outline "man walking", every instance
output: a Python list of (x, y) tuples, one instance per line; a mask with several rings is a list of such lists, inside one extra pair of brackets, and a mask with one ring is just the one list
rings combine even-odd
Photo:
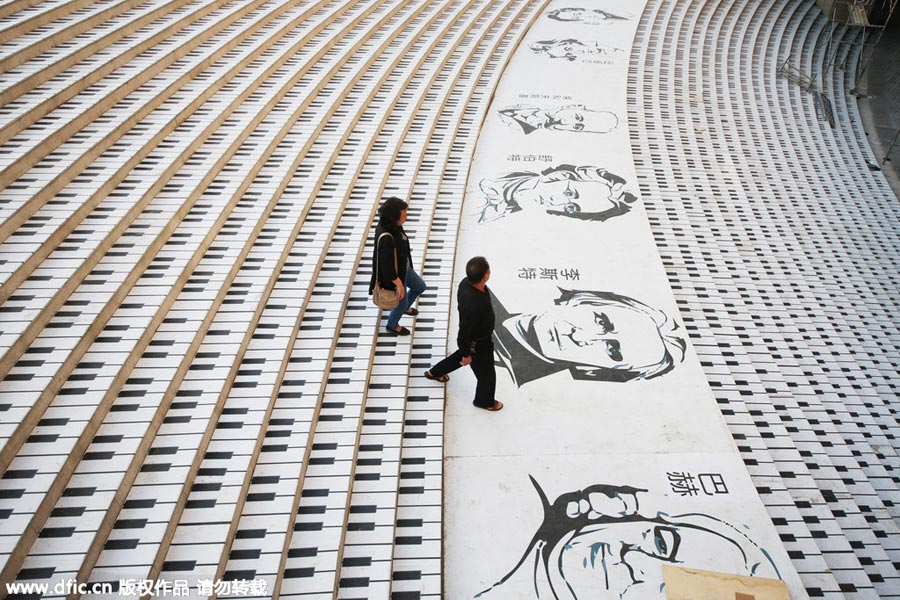
[(465, 365), (470, 365), (477, 381), (475, 396), (473, 405), (491, 411), (497, 411), (503, 408), (503, 404), (495, 400), (496, 376), (494, 366), (494, 350), (492, 337), (495, 321), (490, 292), (486, 285), (490, 277), (490, 266), (484, 257), (478, 256), (469, 260), (466, 266), (466, 278), (460, 282), (457, 296), (460, 319), (457, 341), (458, 349), (425, 372), (425, 378), (446, 383), (449, 379), (447, 374)]

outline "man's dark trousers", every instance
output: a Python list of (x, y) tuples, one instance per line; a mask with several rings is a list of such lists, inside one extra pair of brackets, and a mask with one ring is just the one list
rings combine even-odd
[[(477, 381), (474, 404), (481, 408), (489, 408), (493, 406), (495, 401), (496, 378), (494, 360), (494, 349), (492, 339), (475, 342), (475, 347), (471, 355), (472, 359), (470, 365)], [(463, 357), (461, 352), (457, 350), (430, 369), (431, 374), (436, 377), (451, 373), (461, 367), (460, 362)]]

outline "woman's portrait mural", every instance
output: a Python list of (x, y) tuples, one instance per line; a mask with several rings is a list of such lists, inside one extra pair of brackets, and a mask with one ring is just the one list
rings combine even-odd
[(629, 17), (622, 16), (600, 9), (591, 9), (576, 7), (568, 7), (549, 11), (546, 16), (550, 19), (562, 22), (576, 22), (594, 25), (598, 24), (613, 23), (628, 20)]
[(497, 322), (494, 333), (495, 351), (501, 366), (507, 370), (517, 386), (567, 369), (576, 380), (622, 382), (655, 378), (672, 370), (684, 357), (687, 342), (676, 333), (681, 327), (663, 312), (632, 298), (609, 292), (561, 289), (555, 305), (536, 313), (512, 313), (492, 294), (492, 302)]
[(588, 40), (579, 40), (571, 38), (543, 40), (529, 44), (529, 49), (536, 54), (542, 54), (552, 58), (563, 58), (569, 61), (575, 61), (578, 57), (596, 56), (611, 57), (617, 55), (624, 55), (623, 49), (603, 45), (596, 41)]
[(520, 128), (523, 133), (527, 135), (538, 130), (596, 133), (607, 133), (617, 128), (619, 123), (617, 115), (608, 111), (600, 111), (589, 109), (583, 105), (577, 104), (545, 109), (530, 105), (519, 105), (502, 108), (498, 112), (501, 121), (514, 128)]
[(544, 516), (528, 546), (515, 566), (488, 589), (476, 594), (475, 598), (502, 598), (504, 585), (515, 576), (531, 578), (533, 595), (514, 597), (527, 598), (626, 600), (636, 598), (665, 598), (662, 564), (690, 566), (693, 557), (712, 557), (718, 569), (739, 574), (780, 579), (780, 573), (767, 551), (740, 529), (712, 515), (698, 512), (670, 515), (663, 512), (641, 511), (638, 495), (647, 491), (633, 487), (602, 484), (592, 485), (582, 490), (562, 494), (553, 503), (532, 476), (531, 481), (541, 501)]
[(541, 210), (547, 214), (588, 221), (603, 221), (628, 213), (637, 197), (625, 189), (626, 181), (621, 177), (599, 167), (562, 164), (555, 167), (550, 167), (538, 173), (529, 171), (512, 172), (498, 177), (482, 179), (478, 184), (485, 199), (478, 218), (480, 223), (496, 220), (524, 210)]

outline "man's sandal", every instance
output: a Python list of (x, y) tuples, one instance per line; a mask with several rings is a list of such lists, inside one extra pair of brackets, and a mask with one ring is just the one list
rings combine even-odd
[(449, 376), (445, 374), (440, 376), (436, 376), (432, 375), (430, 371), (426, 371), (424, 374), (425, 378), (433, 381), (437, 381), (443, 383), (449, 382)]
[(486, 407), (479, 406), (476, 404), (475, 406), (482, 409), (490, 411), (497, 411), (501, 410), (504, 406), (502, 402), (498, 401), (495, 400), (493, 405)]

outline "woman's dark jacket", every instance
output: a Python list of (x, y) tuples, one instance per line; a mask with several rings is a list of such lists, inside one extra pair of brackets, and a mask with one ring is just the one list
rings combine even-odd
[[(406, 270), (411, 263), (411, 254), (409, 241), (407, 236), (403, 230), (402, 226), (395, 226), (389, 230), (385, 229), (379, 224), (375, 230), (375, 245), (373, 249), (372, 266), (372, 275), (369, 288), (370, 295), (375, 286), (376, 260), (377, 266), (378, 282), (382, 288), (392, 290), (396, 288), (394, 281), (398, 276), (405, 283)], [(392, 235), (384, 238), (378, 244), (379, 236), (387, 231)], [(395, 270), (394, 262), (394, 248), (397, 248), (397, 266)]]

